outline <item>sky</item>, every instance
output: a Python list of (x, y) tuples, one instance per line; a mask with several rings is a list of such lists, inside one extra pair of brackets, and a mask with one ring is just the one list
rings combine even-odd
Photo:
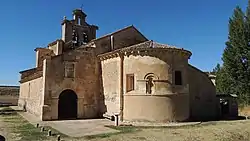
[(228, 30), (228, 21), (233, 12), (233, 9), (238, 5), (244, 9), (247, 7), (247, 0), (209, 0), (207, 1), (199, 0), (123, 0), (59, 0), (2, 0), (0, 3), (0, 44), (1, 51), (0, 60), (0, 85), (19, 85), (20, 76), (19, 71), (35, 67), (35, 53), (34, 49), (38, 47), (46, 47), (48, 43), (56, 39), (61, 38), (61, 21), (65, 15), (68, 19), (72, 19), (72, 10), (83, 7), (83, 11), (87, 14), (87, 23), (99, 26), (97, 33), (97, 37), (110, 33), (127, 26), (133, 25), (143, 34), (149, 39), (161, 43), (172, 45), (189, 50), (192, 54), (189, 63), (204, 71), (210, 71), (215, 67), (217, 63), (222, 63), (221, 58), (227, 38)]

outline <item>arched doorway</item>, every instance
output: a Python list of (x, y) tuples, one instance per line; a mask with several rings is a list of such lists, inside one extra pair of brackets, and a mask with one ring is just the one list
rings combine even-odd
[(76, 119), (77, 117), (77, 96), (75, 92), (71, 90), (65, 90), (60, 94), (59, 98), (58, 107), (58, 119), (64, 120), (67, 119)]

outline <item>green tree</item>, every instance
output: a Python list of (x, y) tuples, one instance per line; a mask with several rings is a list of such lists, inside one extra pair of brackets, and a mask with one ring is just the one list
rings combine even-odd
[(221, 67), (220, 64), (217, 64), (215, 68), (213, 69), (211, 73), (216, 75), (220, 70)]
[(250, 40), (250, 5), (249, 3), (246, 14), (242, 11), (240, 7), (236, 7), (232, 16), (229, 20), (229, 27), (228, 40), (226, 43), (226, 47), (223, 54), (222, 58), (223, 62), (223, 66), (218, 68), (217, 67), (216, 88), (218, 92), (227, 93), (233, 93), (239, 95), (239, 103), (244, 103), (249, 102), (250, 90), (250, 69), (249, 65), (250, 53), (250, 48), (249, 44)]
[(216, 71), (215, 76), (216, 74), (216, 82), (215, 80), (216, 85), (216, 89), (217, 93), (221, 93), (226, 94), (230, 93), (230, 87), (228, 87), (230, 84), (231, 83), (228, 78), (228, 74), (226, 73), (224, 68), (222, 67), (219, 66), (221, 65), (217, 65), (215, 69)]

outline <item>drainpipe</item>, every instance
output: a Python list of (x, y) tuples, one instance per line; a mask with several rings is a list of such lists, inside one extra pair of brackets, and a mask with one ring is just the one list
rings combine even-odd
[(123, 54), (120, 54), (120, 120), (123, 121), (123, 116), (124, 102), (123, 87), (123, 78), (124, 74), (123, 76), (124, 71), (123, 73), (124, 68), (123, 70), (124, 65), (123, 61), (124, 63), (124, 58)]
[(114, 49), (114, 42), (113, 35), (111, 35), (111, 51), (115, 50)]

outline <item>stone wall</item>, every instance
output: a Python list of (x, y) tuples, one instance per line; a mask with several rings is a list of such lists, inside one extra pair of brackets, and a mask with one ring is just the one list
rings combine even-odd
[(17, 104), (18, 102), (19, 90), (19, 86), (0, 86), (0, 105), (19, 105)]
[(86, 33), (88, 37), (88, 39), (89, 41), (96, 38), (96, 30), (99, 28), (93, 25), (89, 25), (89, 24), (85, 22), (80, 25), (76, 24), (74, 20), (68, 21), (70, 20), (64, 20), (62, 24), (62, 40), (66, 43), (72, 40), (72, 36), (73, 30), (73, 28), (78, 36), (79, 34), (78, 39), (80, 41), (84, 40), (83, 39), (83, 33)]
[(55, 55), (58, 55), (62, 54), (64, 45), (64, 41), (59, 39), (57, 40), (56, 40), (53, 42), (49, 44), (48, 45), (48, 49), (52, 50)]
[(147, 39), (143, 36), (141, 35), (139, 31), (132, 26), (130, 26), (112, 34), (113, 38), (113, 49), (111, 46), (111, 35), (107, 36), (106, 36), (95, 41), (94, 42), (96, 46), (96, 52), (97, 54), (101, 54), (109, 52), (115, 50), (127, 47), (141, 43), (147, 41)]
[(39, 78), (31, 80), (20, 84), (20, 91), (18, 103), (19, 107), (23, 108), (23, 107), (26, 103), (26, 110), (31, 113), (37, 116), (40, 116), (41, 114), (42, 99), (43, 85), (43, 77), (39, 77)]
[(165, 95), (141, 95), (135, 94), (137, 95), (125, 95), (124, 99), (125, 103), (124, 108), (124, 120), (143, 121), (163, 122), (180, 121), (186, 120), (188, 118), (189, 112), (188, 107), (185, 106), (189, 104), (188, 98), (188, 94), (181, 94), (179, 95), (175, 94), (169, 95), (171, 94)]
[[(105, 104), (107, 107), (107, 113), (111, 114), (120, 113), (121, 119), (128, 120), (139, 120), (162, 121), (182, 121), (188, 119), (189, 115), (189, 93), (187, 76), (188, 56), (177, 51), (166, 50), (168, 49), (158, 51), (151, 49), (147, 49), (138, 53), (136, 50), (128, 52), (124, 56), (115, 54), (108, 57), (103, 56), (101, 57), (102, 63), (102, 78), (105, 100)], [(182, 85), (178, 86), (174, 84), (174, 72), (177, 70), (182, 72)], [(148, 81), (147, 75), (153, 77), (153, 82), (152, 93), (146, 92), (146, 85)], [(134, 86), (133, 90), (127, 90), (127, 75), (135, 76), (132, 82)], [(156, 106), (157, 104), (163, 105), (165, 106)]]
[[(153, 52), (148, 51), (146, 55), (132, 55), (124, 57), (124, 93), (125, 91), (124, 100), (124, 120), (139, 120), (162, 121), (182, 121), (188, 119), (189, 115), (189, 99), (188, 92), (189, 94), (188, 85), (187, 74), (188, 58), (182, 55), (177, 52), (164, 51), (160, 52), (152, 51)], [(126, 74), (134, 74), (135, 86), (135, 90), (130, 92), (126, 93)], [(179, 86), (174, 84), (174, 70), (178, 70), (182, 72), (182, 80), (183, 84)], [(149, 81), (145, 78), (150, 75), (153, 76), (153, 85), (151, 94), (146, 93), (146, 82)]]
[[(54, 54), (57, 54), (58, 47), (57, 43), (54, 44), (48, 47), (49, 49), (53, 51)], [(57, 42), (57, 41), (56, 40), (56, 42)]]
[[(44, 111), (43, 120), (47, 120), (58, 119), (58, 102), (60, 94), (65, 90), (69, 89), (74, 91), (77, 95), (78, 100), (77, 115), (78, 118), (93, 118), (98, 117), (99, 110), (98, 103), (99, 91), (98, 87), (99, 73), (96, 69), (96, 59), (92, 51), (85, 51), (79, 48), (78, 49), (70, 52), (67, 52), (61, 55), (54, 57), (50, 59), (46, 60), (46, 73), (45, 75), (46, 79), (45, 81), (44, 104), (47, 108), (46, 109), (46, 114)], [(74, 63), (74, 77), (70, 78), (65, 77), (65, 65)]]
[(53, 50), (46, 48), (38, 48), (34, 51), (36, 51), (36, 67), (41, 67), (43, 64), (43, 60), (49, 58), (50, 56), (54, 56), (55, 55), (53, 51)]
[(215, 118), (218, 116), (219, 112), (219, 102), (217, 98), (216, 97), (216, 91), (215, 87), (212, 82), (206, 74), (198, 69), (190, 65), (189, 64), (188, 71), (189, 82), (190, 100), (190, 114), (191, 112), (190, 118), (195, 120), (198, 119), (210, 119)]
[(116, 58), (112, 58), (101, 62), (102, 72), (102, 81), (103, 91), (105, 102), (105, 108), (107, 109), (103, 109), (106, 114), (111, 115), (116, 114), (114, 113), (119, 113), (120, 100), (119, 96), (120, 86), (120, 58), (118, 57)]

